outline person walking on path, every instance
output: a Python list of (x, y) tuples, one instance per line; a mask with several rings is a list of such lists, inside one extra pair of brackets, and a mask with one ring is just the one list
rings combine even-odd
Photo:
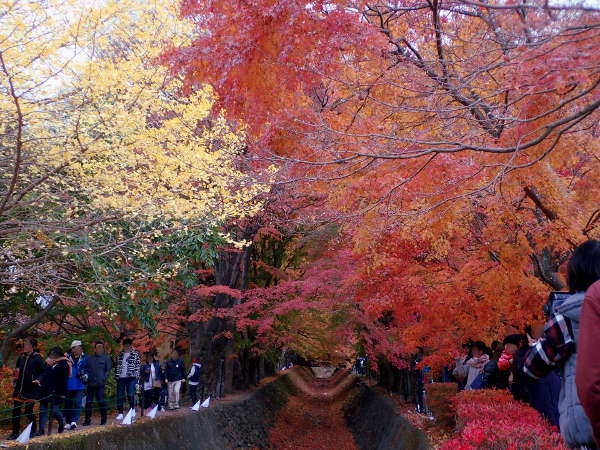
[(83, 351), (82, 342), (79, 340), (74, 340), (71, 345), (71, 351), (68, 357), (71, 364), (71, 375), (67, 381), (66, 396), (64, 407), (64, 413), (66, 422), (65, 429), (76, 429), (80, 417), (85, 387), (89, 377), (87, 363), (88, 358)]
[(101, 425), (105, 425), (107, 421), (107, 404), (105, 394), (105, 386), (110, 373), (112, 369), (112, 360), (106, 355), (103, 342), (99, 341), (94, 344), (94, 354), (88, 358), (88, 379), (85, 410), (85, 420), (83, 425), (87, 426), (91, 424), (92, 410), (93, 402), (95, 398), (100, 409), (101, 419)]
[(190, 398), (193, 405), (198, 401), (197, 394), (198, 388), (202, 388), (202, 379), (201, 364), (199, 358), (194, 358), (193, 363), (187, 376), (189, 388)]
[(162, 411), (166, 410), (168, 406), (168, 386), (165, 379), (166, 367), (166, 359), (160, 366), (163, 379), (162, 384), (159, 395), (159, 410)]
[(17, 359), (16, 366), (16, 373), (13, 396), (12, 423), (12, 433), (9, 439), (16, 439), (20, 433), (20, 426), (22, 410), (24, 409), (24, 414), (27, 423), (33, 422), (31, 433), (35, 435), (36, 429), (36, 418), (34, 411), (35, 401), (39, 398), (40, 378), (44, 370), (44, 362), (37, 349), (37, 339), (30, 338), (25, 340), (23, 347), (23, 354)]
[(58, 433), (63, 433), (65, 426), (64, 418), (60, 408), (65, 399), (67, 383), (71, 372), (71, 368), (63, 351), (60, 347), (54, 347), (50, 352), (48, 357), (45, 362), (46, 367), (41, 379), (40, 423), (40, 427), (38, 435), (44, 435), (46, 421), (49, 410), (53, 418), (57, 419), (58, 423)]
[(166, 362), (165, 373), (165, 377), (168, 387), (168, 409), (170, 410), (179, 409), (180, 393), (181, 385), (186, 377), (185, 366), (184, 361), (180, 358), (179, 353), (176, 349), (172, 349), (171, 358)]
[(142, 385), (143, 391), (143, 407), (145, 410), (155, 405), (158, 405), (160, 400), (160, 393), (163, 382), (163, 376), (159, 360), (155, 360), (155, 356), (154, 352), (147, 352), (144, 356), (145, 361), (141, 368), (140, 384)]
[(117, 420), (122, 420), (124, 416), (124, 400), (126, 394), (130, 408), (135, 410), (135, 394), (136, 384), (139, 378), (141, 365), (140, 354), (132, 348), (132, 340), (129, 338), (125, 338), (122, 343), (123, 347), (117, 358), (116, 370), (117, 392), (117, 409), (118, 411)]
[[(600, 342), (600, 281), (596, 281), (587, 291), (581, 314), (580, 334), (578, 344), (576, 385), (582, 405), (591, 423), (596, 444), (600, 448), (600, 352), (597, 347)], [(597, 270), (600, 272), (600, 263)], [(600, 273), (596, 274), (600, 279)]]
[(556, 308), (546, 325), (542, 339), (528, 351), (523, 369), (525, 373), (535, 379), (540, 379), (546, 376), (556, 367), (560, 368), (562, 376), (559, 400), (559, 415), (560, 431), (565, 441), (570, 448), (584, 449), (595, 448), (592, 427), (579, 399), (575, 382), (577, 357), (576, 350), (579, 340), (580, 320), (586, 292), (592, 284), (600, 279), (600, 241), (590, 240), (579, 246), (574, 252), (568, 264), (568, 283), (570, 291), (575, 292)]

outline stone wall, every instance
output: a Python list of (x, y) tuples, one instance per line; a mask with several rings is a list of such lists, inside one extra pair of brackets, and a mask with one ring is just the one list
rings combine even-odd
[(377, 393), (362, 383), (358, 383), (349, 395), (344, 409), (344, 413), (347, 425), (351, 429), (356, 443), (361, 450), (423, 450), (431, 448), (426, 436), (423, 432), (415, 427), (403, 417), (396, 414), (393, 404), (389, 399)]
[[(272, 382), (262, 387), (243, 400), (222, 404), (196, 412), (183, 411), (127, 426), (112, 425), (64, 435), (55, 435), (31, 441), (27, 447), (17, 446), (10, 448), (26, 448), (32, 450), (191, 450), (268, 449), (269, 434), (281, 409), (288, 401), (289, 395), (306, 395), (302, 390), (303, 385), (313, 380), (309, 370), (298, 368), (292, 373), (281, 375)], [(430, 448), (425, 435), (402, 417), (397, 415), (391, 402), (353, 377), (343, 377), (338, 381), (335, 376), (330, 380), (337, 388), (335, 397), (345, 396), (344, 417), (360, 450), (421, 450)]]
[(262, 387), (245, 400), (234, 403), (227, 403), (194, 413), (172, 414), (129, 426), (118, 425), (96, 428), (85, 433), (75, 433), (62, 436), (55, 435), (39, 440), (31, 441), (26, 448), (31, 450), (86, 450), (91, 449), (114, 450), (192, 450), (202, 449), (219, 450), (243, 448), (265, 448), (270, 430), (275, 420), (277, 412), (287, 403), (288, 396), (296, 392), (287, 375), (282, 375), (272, 382)]

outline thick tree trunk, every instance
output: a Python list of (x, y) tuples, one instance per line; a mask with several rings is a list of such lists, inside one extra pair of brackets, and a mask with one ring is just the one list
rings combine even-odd
[[(231, 337), (235, 332), (235, 324), (233, 319), (215, 317), (206, 322), (189, 324), (190, 346), (192, 357), (199, 357), (203, 365), (203, 376), (206, 395), (219, 396), (232, 392), (233, 388), (234, 362), (232, 358), (234, 350), (233, 341)], [(236, 252), (228, 251), (221, 252), (215, 262), (215, 284), (242, 290), (247, 288), (247, 278), (250, 254), (250, 248), (248, 247)], [(215, 295), (214, 308), (232, 308), (239, 300), (224, 294)]]

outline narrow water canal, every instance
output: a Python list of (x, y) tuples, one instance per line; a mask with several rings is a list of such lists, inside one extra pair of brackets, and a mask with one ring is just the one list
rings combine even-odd
[(284, 450), (312, 450), (325, 449), (348, 450), (358, 449), (354, 440), (350, 429), (346, 426), (343, 410), (348, 391), (354, 381), (351, 375), (346, 372), (338, 374), (330, 379), (322, 380), (304, 376), (302, 372), (295, 372), (293, 376), (300, 392), (295, 396), (291, 396), (288, 402), (278, 415), (277, 421), (271, 431), (269, 440), (272, 448)]

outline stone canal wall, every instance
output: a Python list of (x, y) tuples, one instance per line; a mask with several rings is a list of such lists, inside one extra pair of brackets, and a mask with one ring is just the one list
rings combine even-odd
[[(113, 425), (86, 429), (79, 432), (54, 435), (33, 440), (26, 446), (13, 446), (9, 448), (26, 448), (32, 450), (185, 450), (270, 449), (269, 436), (280, 412), (288, 403), (290, 396), (307, 396), (307, 387), (314, 383), (318, 386), (330, 382), (333, 386), (333, 394), (320, 397), (318, 401), (342, 401), (343, 420), (349, 429), (357, 447), (366, 450), (420, 450), (430, 448), (425, 435), (396, 413), (390, 401), (365, 385), (352, 375), (338, 373), (329, 380), (315, 379), (307, 369), (297, 368), (278, 377), (273, 381), (237, 401), (231, 400), (194, 413), (185, 408), (180, 411), (160, 416), (153, 420), (144, 419), (130, 426)], [(312, 441), (308, 448), (326, 450), (329, 444)]]
[(422, 431), (418, 429), (404, 418), (396, 413), (391, 400), (377, 393), (362, 383), (358, 383), (349, 395), (344, 410), (344, 414), (347, 426), (351, 429), (357, 446), (362, 450), (425, 450), (431, 448), (426, 436)]
[(250, 395), (247, 399), (232, 403), (226, 403), (196, 412), (184, 411), (169, 414), (129, 426), (119, 425), (100, 427), (87, 431), (57, 435), (31, 441), (26, 447), (30, 450), (86, 450), (91, 449), (114, 450), (184, 450), (213, 449), (264, 448), (278, 412), (287, 402), (288, 396), (296, 393), (295, 388), (287, 375), (282, 375), (272, 382), (262, 387)]

